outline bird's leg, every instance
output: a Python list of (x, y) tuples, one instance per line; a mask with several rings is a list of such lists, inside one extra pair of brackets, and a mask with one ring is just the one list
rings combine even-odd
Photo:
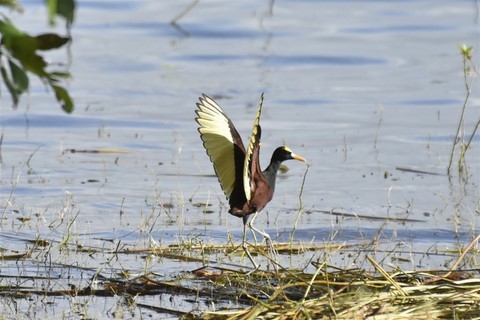
[(248, 249), (246, 239), (246, 229), (248, 218), (248, 216), (244, 216), (243, 219), (243, 225), (244, 223), (243, 232), (243, 236), (242, 247), (245, 253), (254, 266), (254, 270), (250, 271), (252, 272), (257, 271), (255, 270), (259, 269), (259, 265), (254, 261)]
[(255, 212), (252, 218), (248, 223), (248, 227), (251, 229), (252, 233), (256, 232), (262, 235), (269, 246), (272, 253), (272, 256), (275, 263), (278, 263), (278, 255), (273, 245), (271, 238), (268, 233), (263, 230), (258, 229), (253, 226), (253, 222), (254, 222), (258, 213), (259, 212)]
[[(244, 228), (244, 240), (246, 237), (246, 226), (248, 225), (249, 228), (252, 235), (254, 239), (255, 246), (259, 245), (258, 244), (258, 242), (255, 231), (251, 227), (251, 222), (248, 222), (249, 216), (245, 216), (244, 218), (243, 216)], [(256, 212), (255, 214), (254, 212), (252, 220), (254, 220), (256, 216)]]

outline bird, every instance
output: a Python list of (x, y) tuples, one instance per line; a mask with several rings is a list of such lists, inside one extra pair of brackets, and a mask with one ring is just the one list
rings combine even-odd
[(248, 250), (246, 239), (246, 228), (250, 228), (255, 238), (255, 232), (262, 235), (274, 254), (275, 253), (270, 236), (265, 232), (254, 227), (253, 223), (257, 215), (272, 199), (274, 192), (277, 173), (283, 161), (294, 159), (306, 163), (306, 159), (294, 153), (286, 145), (276, 148), (266, 169), (262, 171), (260, 164), (260, 149), (261, 131), (260, 120), (264, 96), (262, 92), (254, 121), (251, 135), (246, 149), (241, 138), (233, 123), (217, 102), (204, 93), (196, 104), (197, 108), (195, 112), (197, 116), (195, 120), (199, 125), (198, 130), (201, 139), (212, 164), (221, 187), (229, 203), (230, 208), (228, 212), (232, 215), (243, 219), (243, 239), (242, 246), (245, 253), (254, 266), (255, 270), (259, 268)]

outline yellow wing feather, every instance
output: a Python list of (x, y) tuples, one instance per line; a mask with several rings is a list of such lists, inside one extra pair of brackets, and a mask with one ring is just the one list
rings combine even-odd
[(197, 105), (198, 109), (196, 111), (197, 116), (196, 121), (200, 126), (198, 129), (205, 148), (213, 164), (216, 175), (225, 194), (229, 198), (233, 190), (235, 182), (235, 176), (234, 139), (232, 132), (238, 135), (232, 123), (225, 114), (220, 106), (211, 98), (204, 94)]
[(252, 155), (255, 149), (259, 147), (260, 143), (261, 133), (261, 129), (259, 123), (262, 109), (263, 99), (263, 93), (262, 93), (254, 122), (251, 137), (249, 141), (248, 147), (246, 151), (244, 168), (243, 175), (244, 189), (247, 201), (250, 203), (251, 195), (254, 190), (252, 189), (255, 187), (251, 178), (252, 170), (252, 165), (256, 165), (252, 163)]

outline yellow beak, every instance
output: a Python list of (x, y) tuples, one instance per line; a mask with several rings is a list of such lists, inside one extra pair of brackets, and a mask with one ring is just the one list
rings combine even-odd
[(296, 154), (292, 153), (291, 152), (291, 156), (295, 159), (299, 161), (306, 162), (308, 161), (304, 158)]

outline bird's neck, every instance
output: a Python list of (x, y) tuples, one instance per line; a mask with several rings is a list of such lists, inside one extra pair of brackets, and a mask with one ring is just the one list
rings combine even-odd
[(281, 165), (282, 161), (278, 160), (272, 159), (269, 165), (263, 172), (264, 176), (269, 184), (272, 190), (273, 192), (274, 190), (277, 173)]

